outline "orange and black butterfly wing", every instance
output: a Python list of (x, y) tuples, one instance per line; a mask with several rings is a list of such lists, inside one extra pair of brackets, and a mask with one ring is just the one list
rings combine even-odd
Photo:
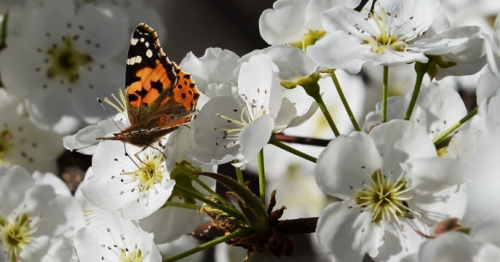
[(183, 71), (176, 65), (170, 61), (163, 51), (159, 42), (156, 32), (151, 28), (145, 24), (141, 24), (135, 29), (131, 38), (131, 42), (128, 54), (126, 76), (126, 82), (127, 108), (130, 121), (138, 130), (143, 129), (162, 129), (169, 128), (180, 125), (189, 121), (194, 110), (199, 95), (191, 76)]
[(126, 91), (127, 109), (130, 121), (132, 126), (144, 124), (158, 105), (158, 100), (163, 96), (167, 96), (167, 93), (177, 81), (177, 76), (174, 71), (174, 67), (170, 62), (159, 46), (158, 38), (155, 31), (145, 24), (140, 24), (134, 31), (131, 38), (127, 62), (125, 82), (126, 82)]

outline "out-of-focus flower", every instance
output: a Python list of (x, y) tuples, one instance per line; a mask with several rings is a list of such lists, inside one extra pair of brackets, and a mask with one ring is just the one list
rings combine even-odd
[(1, 261), (71, 261), (74, 254), (72, 244), (73, 239), (77, 229), (83, 226), (83, 216), (80, 205), (73, 197), (65, 195), (57, 195), (51, 185), (38, 185), (28, 172), (19, 166), (15, 166), (9, 169), (0, 166), (0, 222), (0, 246), (5, 252), (0, 253)]
[(40, 127), (62, 133), (73, 132), (82, 121), (93, 124), (107, 115), (95, 101), (96, 97), (108, 95), (123, 85), (124, 65), (110, 60), (126, 46), (128, 34), (126, 17), (118, 7), (85, 5), (76, 10), (72, 1), (56, 0), (46, 0), (40, 8), (27, 9), (22, 13), (24, 19), (18, 33), (9, 35), (6, 48), (0, 55), (0, 70), (2, 74), (2, 81), (9, 92), (25, 100), (30, 119)]
[(31, 172), (37, 170), (47, 172), (57, 172), (56, 159), (63, 151), (60, 141), (62, 137), (49, 131), (44, 131), (37, 128), (24, 114), (20, 114), (23, 108), (22, 104), (16, 96), (8, 95), (4, 88), (0, 90), (0, 165), (9, 167), (13, 165), (19, 165)]

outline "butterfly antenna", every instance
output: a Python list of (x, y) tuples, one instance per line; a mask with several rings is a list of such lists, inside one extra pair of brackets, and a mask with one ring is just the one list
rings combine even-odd
[(80, 150), (86, 149), (91, 147), (94, 146), (95, 146), (102, 142), (102, 139), (101, 141), (97, 141), (97, 142), (83, 147), (75, 149), (71, 149), (68, 151), (73, 152), (78, 152)]
[(114, 124), (118, 129), (118, 130), (123, 131), (117, 124), (115, 120), (113, 118), (110, 113), (104, 105), (101, 99), (98, 96), (97, 100), (100, 105), (101, 105), (108, 115), (111, 120), (112, 120)]

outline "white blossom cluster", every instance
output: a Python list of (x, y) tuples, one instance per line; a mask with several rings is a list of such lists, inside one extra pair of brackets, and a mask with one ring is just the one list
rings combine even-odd
[[(162, 36), (164, 32), (159, 14), (140, 1), (122, 0), (28, 0), (0, 3), (3, 18), (0, 30), (0, 255), (0, 261), (171, 261), (181, 257), (176, 255), (197, 246), (200, 242), (187, 235), (207, 221), (229, 217), (244, 224), (239, 208), (215, 194), (215, 180), (199, 174), (217, 173), (218, 166), (230, 163), (235, 170), (241, 187), (246, 183), (241, 170), (255, 171), (259, 175), (260, 201), (267, 207), (270, 192), (276, 189), (277, 204), (287, 206), (282, 218), (318, 217), (313, 237), (317, 252), (332, 261), (361, 261), (368, 256), (374, 261), (496, 261), (500, 255), (500, 212), (495, 208), (500, 196), (500, 7), (498, 0), (372, 0), (360, 9), (360, 0), (278, 0), (259, 17), (260, 35), (270, 46), (240, 56), (229, 50), (209, 47), (201, 58), (189, 52), (178, 66), (191, 75), (200, 93), (194, 119), (146, 148), (101, 138), (110, 138), (131, 125), (125, 107), (111, 119), (95, 101), (97, 97), (109, 97), (124, 87), (125, 57), (130, 34), (138, 23), (146, 22)], [(63, 182), (51, 173), (57, 173), (56, 160), (65, 148), (92, 156), (92, 164), (73, 197)], [(245, 255), (222, 244), (216, 252), (218, 261), (240, 261)], [(477, 107), (468, 110), (458, 90), (475, 95)], [(119, 93), (113, 104), (123, 107), (123, 94)], [(189, 257), (190, 261), (201, 261), (199, 253)]]

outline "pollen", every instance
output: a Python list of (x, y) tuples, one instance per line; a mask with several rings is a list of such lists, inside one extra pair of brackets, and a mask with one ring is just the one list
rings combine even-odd
[(152, 149), (145, 151), (144, 158), (139, 160), (141, 161), (137, 164), (138, 168), (132, 171), (122, 173), (123, 180), (128, 183), (132, 183), (137, 184), (133, 190), (133, 191), (138, 190), (138, 193), (144, 193), (155, 188), (159, 184), (163, 181), (163, 173), (165, 170), (164, 166), (165, 161), (165, 157), (160, 153)]
[(0, 216), (0, 244), (3, 246), (8, 257), (8, 261), (18, 261), (19, 256), (23, 250), (24, 250), (32, 243), (33, 239), (32, 234), (39, 230), (36, 228), (32, 228), (31, 219), (27, 214), (22, 214), (15, 217), (12, 221), (6, 220), (8, 219)]
[(371, 183), (364, 183), (365, 188), (356, 192), (354, 201), (362, 208), (366, 211), (370, 212), (372, 217), (372, 222), (379, 223), (384, 220), (390, 224), (394, 220), (399, 222), (399, 218), (408, 218), (415, 214), (421, 216), (421, 214), (410, 209), (407, 202), (412, 200), (412, 197), (407, 195), (410, 190), (407, 182), (401, 177), (394, 181), (390, 181), (379, 169), (372, 174)]

